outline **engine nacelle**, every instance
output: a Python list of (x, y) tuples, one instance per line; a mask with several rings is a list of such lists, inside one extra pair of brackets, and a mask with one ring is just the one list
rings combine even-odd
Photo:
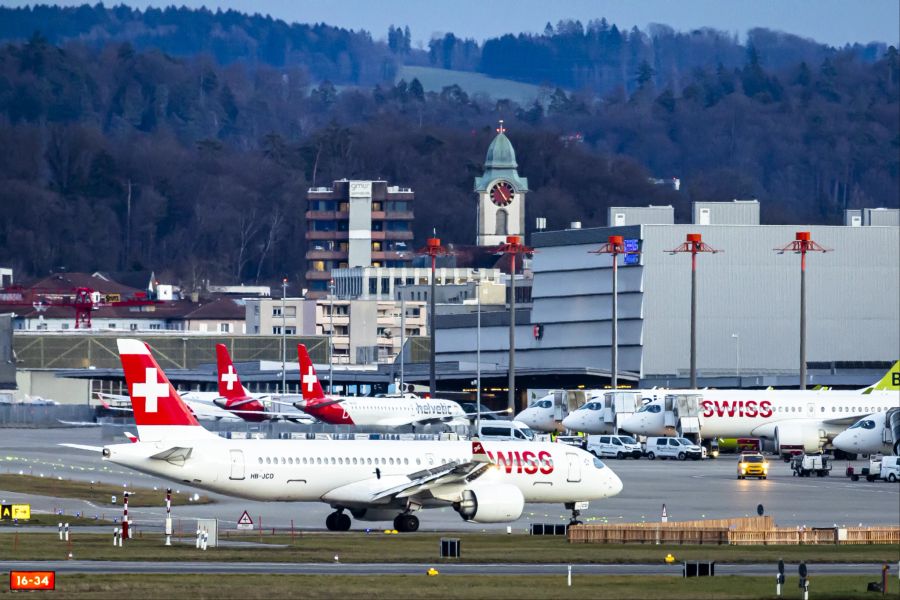
[(810, 453), (820, 451), (824, 443), (827, 439), (814, 423), (795, 423), (780, 424), (775, 428), (774, 437), (776, 451), (783, 455), (794, 453)]
[(497, 523), (513, 521), (520, 517), (524, 509), (524, 497), (520, 489), (510, 484), (497, 484), (473, 487), (463, 491), (461, 502), (454, 503), (454, 507), (464, 520), (477, 523)]

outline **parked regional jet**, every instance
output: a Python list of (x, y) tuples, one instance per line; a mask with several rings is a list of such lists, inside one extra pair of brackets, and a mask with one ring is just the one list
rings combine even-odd
[(603, 462), (581, 449), (551, 443), (348, 440), (228, 440), (202, 428), (167, 379), (145, 343), (131, 338), (117, 340), (135, 417), (140, 441), (103, 447), (63, 444), (70, 447), (101, 451), (104, 460), (176, 482), (184, 482), (217, 493), (264, 501), (326, 502), (336, 510), (325, 521), (329, 530), (349, 530), (351, 522), (348, 512), (359, 520), (393, 520), (396, 530), (416, 531), (420, 522), (415, 514), (419, 509), (452, 506), (466, 521), (482, 523), (518, 520), (526, 503), (564, 503), (577, 515), (576, 505), (612, 496), (622, 491), (622, 482)]
[(298, 343), (298, 355), (301, 377), (302, 400), (295, 402), (295, 407), (326, 423), (366, 426), (398, 427), (408, 425), (416, 426), (442, 424), (453, 426), (469, 424), (469, 416), (456, 401), (433, 398), (423, 398), (410, 393), (392, 397), (375, 397), (329, 396), (325, 395), (305, 346)]
[[(701, 435), (706, 438), (754, 437), (773, 440), (778, 451), (783, 454), (801, 451), (812, 452), (818, 450), (862, 416), (898, 407), (898, 399), (900, 364), (899, 360), (886, 375), (875, 385), (862, 391), (748, 390), (707, 390), (693, 391), (702, 396), (696, 409)], [(654, 436), (665, 435), (677, 427), (666, 423), (666, 398), (658, 398), (646, 404), (636, 413), (622, 420), (620, 427), (633, 434)]]
[(859, 420), (845, 431), (836, 436), (832, 442), (833, 446), (842, 451), (853, 454), (874, 454), (879, 453), (900, 455), (900, 401), (898, 397), (898, 402), (893, 409), (874, 413), (866, 416)]

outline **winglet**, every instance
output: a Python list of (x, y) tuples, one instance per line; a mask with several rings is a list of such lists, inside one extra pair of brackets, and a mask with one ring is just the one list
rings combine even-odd
[(123, 432), (126, 438), (132, 443), (137, 443), (139, 440), (137, 436), (130, 432)]

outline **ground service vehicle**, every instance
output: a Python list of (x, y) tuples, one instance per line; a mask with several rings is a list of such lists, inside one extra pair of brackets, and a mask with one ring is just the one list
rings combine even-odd
[(633, 437), (622, 435), (595, 435), (588, 437), (587, 450), (599, 457), (607, 456), (622, 459), (629, 457), (639, 459), (643, 454), (641, 446)]
[(481, 423), (478, 435), (479, 440), (486, 441), (530, 441), (534, 440), (534, 432), (523, 423), (518, 421), (500, 420), (487, 423)]
[(792, 471), (794, 476), (803, 477), (810, 477), (814, 472), (817, 477), (823, 477), (828, 475), (832, 467), (828, 456), (821, 453), (813, 453), (811, 454), (797, 454), (792, 457), (790, 463)]
[(755, 453), (742, 453), (737, 464), (737, 479), (745, 479), (748, 477), (756, 477), (760, 479), (767, 479), (769, 464), (763, 455)]
[(686, 438), (662, 437), (648, 437), (646, 443), (645, 452), (647, 457), (652, 460), (656, 458), (664, 459), (669, 458), (681, 460), (685, 460), (688, 458), (695, 460), (701, 459), (703, 455), (703, 449)]

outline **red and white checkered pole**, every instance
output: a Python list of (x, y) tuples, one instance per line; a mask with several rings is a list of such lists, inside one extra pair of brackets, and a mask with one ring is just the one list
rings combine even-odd
[(166, 509), (165, 532), (166, 537), (165, 546), (171, 546), (172, 527), (171, 510), (171, 488), (167, 488), (166, 493)]
[(122, 533), (122, 539), (130, 539), (131, 536), (128, 518), (128, 502), (129, 494), (126, 490), (123, 497), (123, 510)]

